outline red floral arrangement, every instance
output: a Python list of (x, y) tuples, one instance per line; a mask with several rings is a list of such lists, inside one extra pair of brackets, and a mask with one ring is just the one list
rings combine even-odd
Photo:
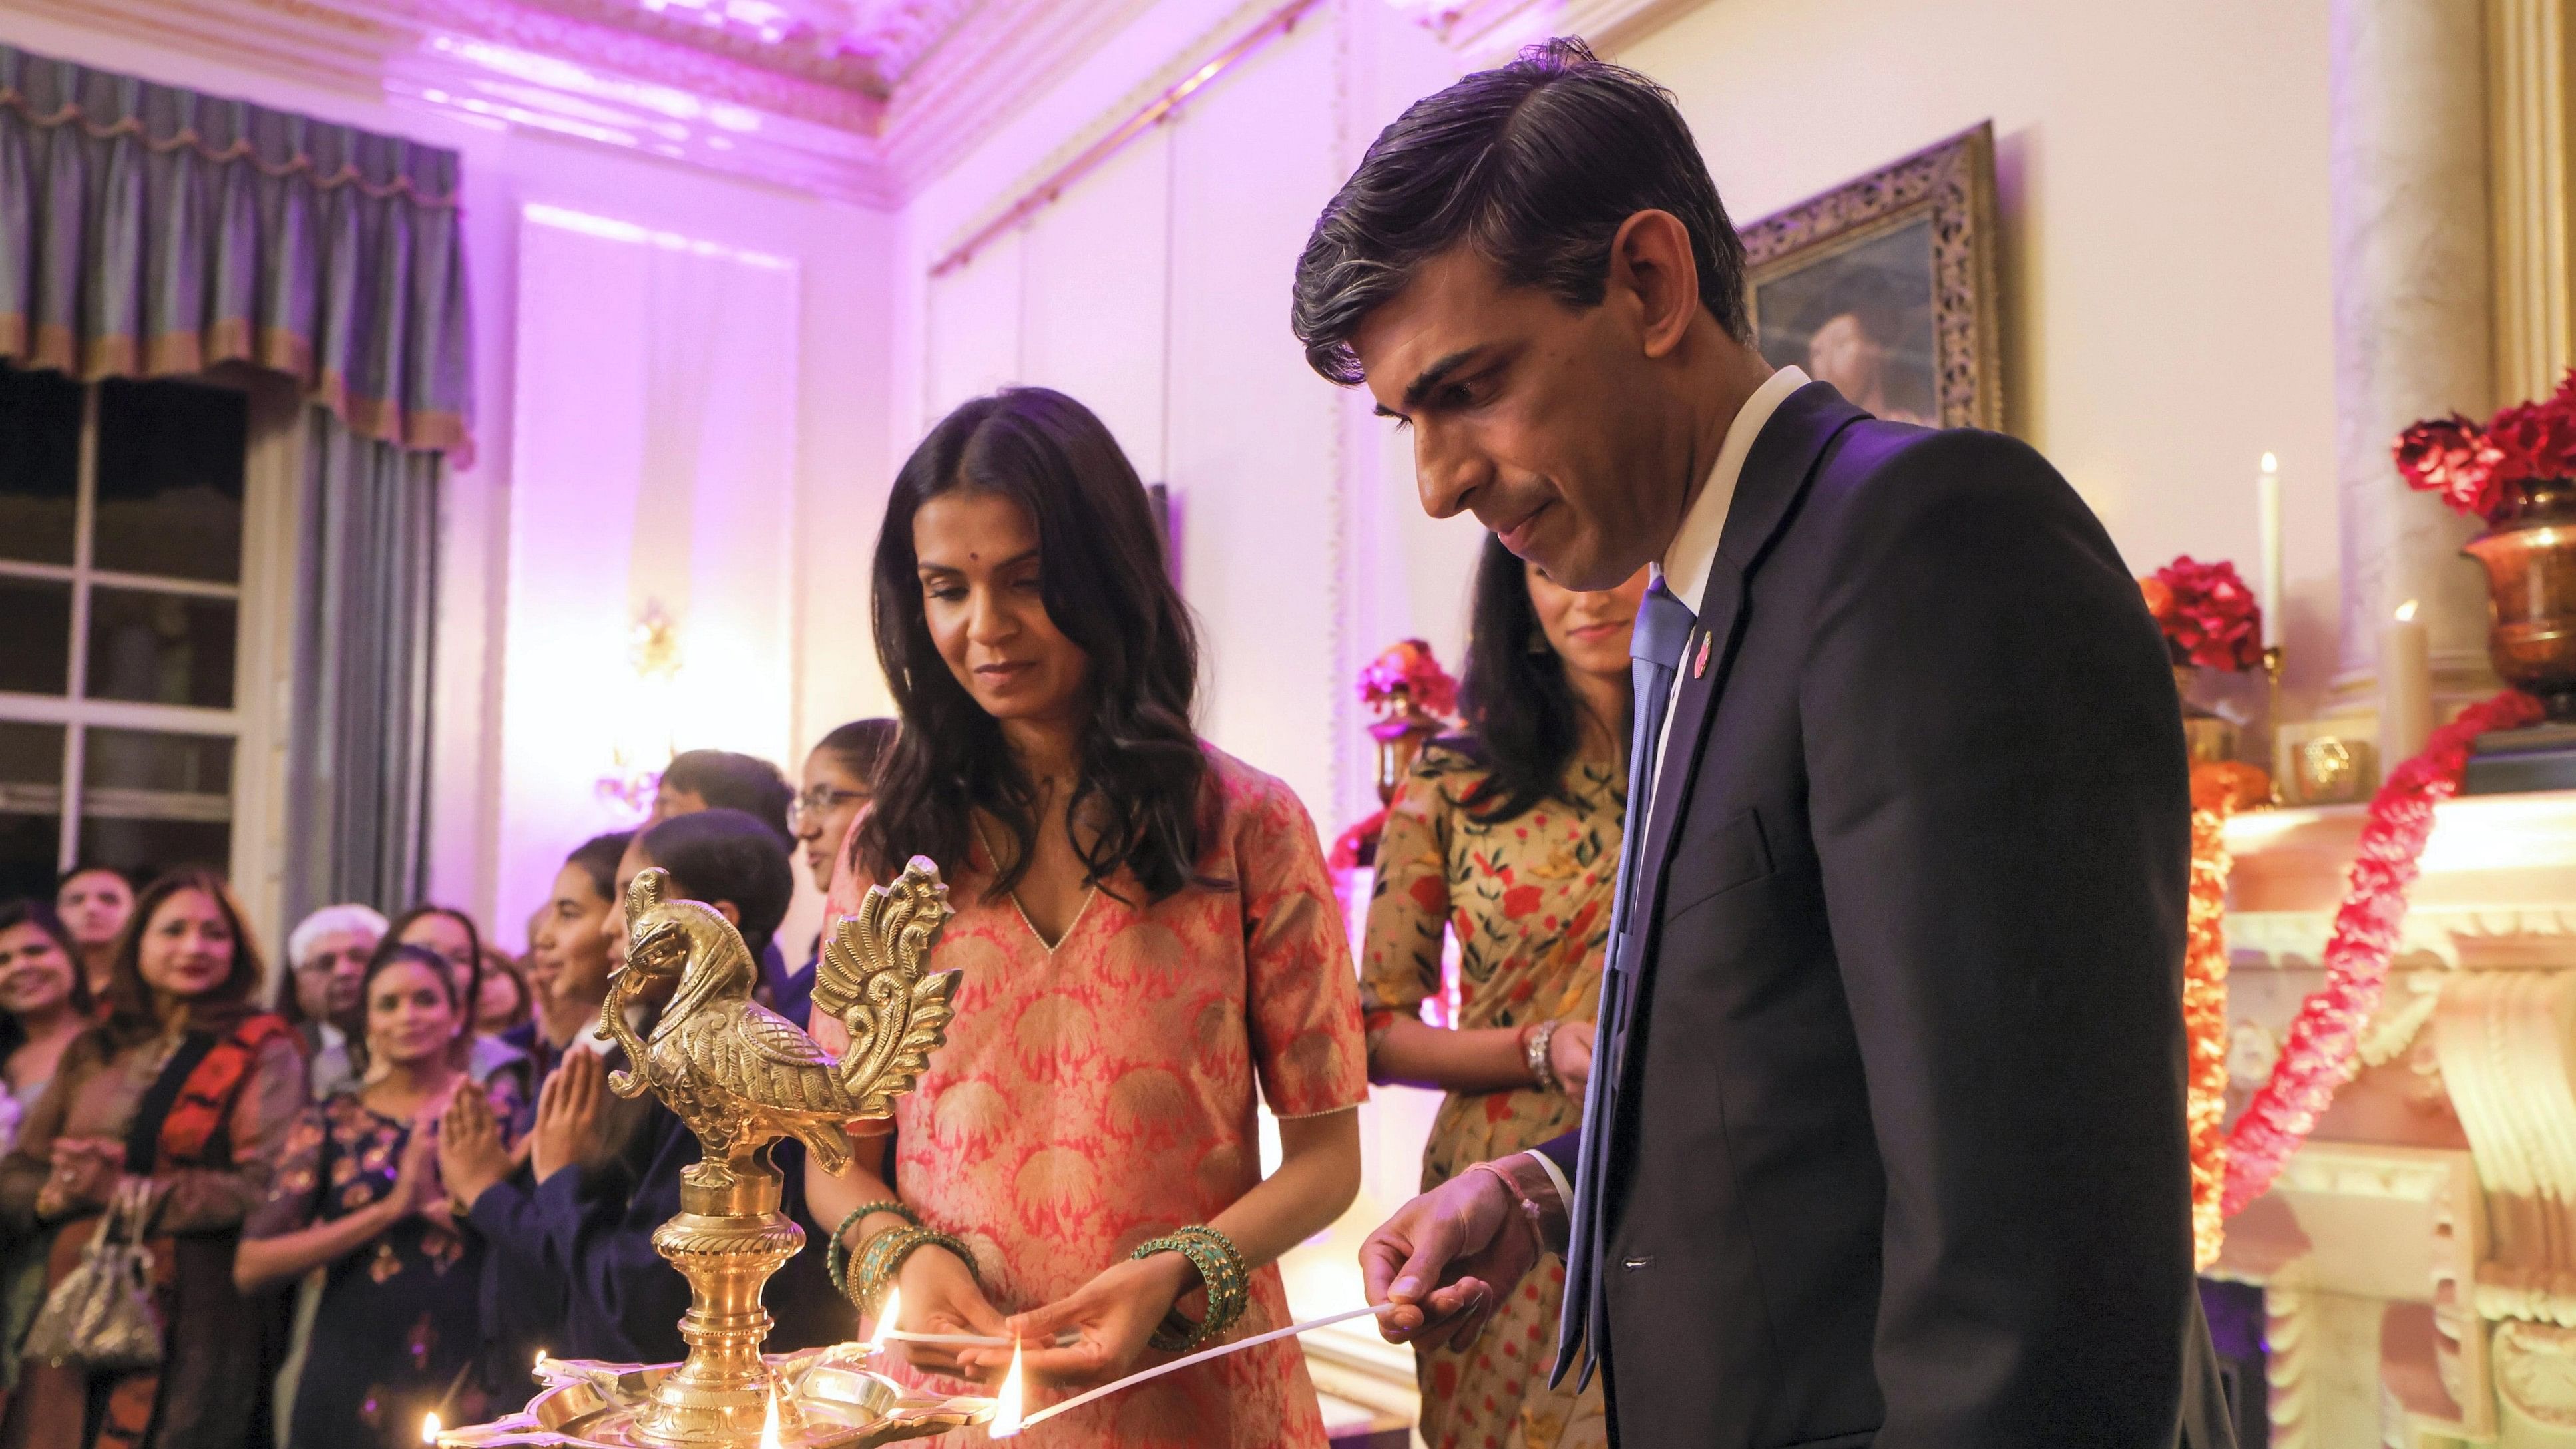
[(2392, 447), (2395, 464), (2412, 489), (2438, 494), (2453, 510), (2491, 524), (2501, 521), (2519, 501), (2517, 484), (2576, 475), (2576, 369), (2572, 371), (2549, 398), (2510, 406), (2495, 413), (2483, 427), (2460, 414), (2418, 422), (2403, 431)]
[[(1438, 662), (1429, 644), (1421, 639), (1405, 639), (1387, 648), (1360, 671), (1357, 682), (1359, 696), (1375, 717), (1367, 729), (1382, 750), (1401, 750), (1395, 758), (1399, 771), (1412, 757), (1402, 744), (1407, 735), (1429, 736), (1434, 727), (1451, 723), (1457, 703), (1458, 683)], [(1382, 808), (1344, 831), (1336, 840), (1327, 860), (1335, 871), (1371, 865), (1387, 812)]]
[(2172, 663), (2236, 671), (2254, 670), (2262, 666), (2260, 604), (2230, 562), (2199, 563), (2186, 554), (2139, 583), (2149, 608), (2163, 631)]
[(1427, 641), (1409, 638), (1389, 647), (1362, 669), (1358, 677), (1358, 690), (1362, 701), (1381, 714), (1399, 709), (1399, 701), (1408, 702), (1413, 709), (1444, 719), (1456, 710), (1458, 682), (1440, 666)]

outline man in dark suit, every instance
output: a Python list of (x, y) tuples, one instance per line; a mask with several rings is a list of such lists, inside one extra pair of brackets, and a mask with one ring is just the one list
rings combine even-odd
[(1584, 1128), (1538, 1151), (1475, 1168), (1399, 1210), (1362, 1251), (1387, 1336), (1472, 1335), (1545, 1249), (1566, 1252), (1569, 1278), (1557, 1373), (1595, 1353), (1606, 1371), (1613, 1440), (1631, 1445), (1992, 1449), (2228, 1443), (2191, 1267), (2180, 994), (2187, 870), (2186, 752), (2162, 642), (2111, 539), (2045, 459), (2007, 436), (1882, 423), (1751, 347), (1740, 244), (1669, 95), (1560, 41), (1419, 102), (1381, 136), (1319, 221), (1298, 269), (1295, 326), (1313, 364), (1412, 429), (1425, 509), (1474, 516), (1565, 587), (1600, 590), (1658, 563), (1640, 623), (1629, 824)]

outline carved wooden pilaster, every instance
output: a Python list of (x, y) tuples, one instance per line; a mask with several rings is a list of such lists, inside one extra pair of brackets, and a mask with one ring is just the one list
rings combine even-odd
[(2267, 1399), (2271, 1449), (2316, 1449), (2310, 1341), (2313, 1330), (2312, 1313), (2313, 1293), (2301, 1283), (2287, 1277), (2265, 1286)]
[(2576, 1016), (2576, 972), (2557, 971), (2463, 972), (2446, 982), (2434, 1022), (2434, 1041), (2453, 1107), (2469, 1140), (2485, 1196), (2494, 1252), (2478, 1269), (2474, 1301), (2482, 1316), (2576, 1327), (2576, 1090), (2571, 1090), (2570, 1023)]

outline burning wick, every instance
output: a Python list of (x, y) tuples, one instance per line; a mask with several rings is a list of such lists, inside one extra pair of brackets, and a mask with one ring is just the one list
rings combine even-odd
[(2413, 621), (2418, 611), (2419, 601), (2414, 599), (2408, 599), (2394, 611), (2394, 617), (2398, 622), (2405, 623)]
[(776, 1388), (773, 1381), (768, 1395), (763, 1429), (759, 1441), (759, 1449), (782, 1449), (781, 1427)]
[(1015, 1343), (1011, 1363), (997, 1393), (995, 1414), (986, 1432), (990, 1438), (1015, 1437), (1023, 1428), (1023, 1385), (1020, 1347)]
[(898, 1321), (901, 1307), (899, 1287), (890, 1287), (879, 1313), (875, 1332), (865, 1345), (866, 1352), (872, 1356), (884, 1352), (887, 1346), (889, 1332)]
[(426, 1445), (436, 1445), (441, 1428), (441, 1421), (436, 1413), (432, 1412), (424, 1414), (419, 1440)]

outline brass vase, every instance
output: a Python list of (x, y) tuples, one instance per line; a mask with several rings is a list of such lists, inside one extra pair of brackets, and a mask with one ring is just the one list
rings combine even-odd
[(2561, 478), (2522, 483), (2512, 510), (2464, 547), (2483, 566), (2489, 579), (2491, 612), (2490, 655), (2494, 668), (2508, 683), (2541, 699), (2551, 722), (2576, 722), (2576, 480)]
[(2236, 724), (2191, 700), (2191, 690), (2197, 679), (2197, 669), (2188, 665), (2174, 665), (2173, 675), (2181, 700), (2188, 755), (2193, 764), (2217, 763), (2233, 759), (2237, 751), (2238, 731)]

